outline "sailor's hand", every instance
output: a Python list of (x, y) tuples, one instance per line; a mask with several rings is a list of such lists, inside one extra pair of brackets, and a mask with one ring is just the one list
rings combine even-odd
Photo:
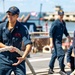
[(16, 47), (10, 46), (5, 46), (5, 48), (9, 50), (11, 52), (15, 52), (16, 51)]
[(71, 63), (69, 61), (67, 64), (68, 67), (71, 67)]
[(11, 48), (10, 52), (16, 52), (16, 47), (10, 46)]
[(18, 65), (23, 61), (26, 59), (22, 57), (17, 57), (18, 61), (17, 62), (12, 64), (13, 66), (17, 66)]
[(53, 45), (53, 44), (50, 44), (50, 48), (52, 51)]

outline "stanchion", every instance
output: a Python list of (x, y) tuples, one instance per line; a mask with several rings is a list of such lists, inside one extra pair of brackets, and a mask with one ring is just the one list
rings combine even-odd
[(36, 74), (30, 62), (29, 62), (28, 58), (25, 58), (26, 62), (28, 66), (32, 72), (33, 75), (37, 75)]

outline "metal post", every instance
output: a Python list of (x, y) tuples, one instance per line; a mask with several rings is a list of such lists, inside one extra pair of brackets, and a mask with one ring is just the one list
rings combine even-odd
[(4, 0), (3, 1), (3, 10), (5, 14), (5, 5)]
[(42, 8), (42, 4), (41, 2), (40, 7), (39, 18), (39, 25), (41, 25), (40, 22), (41, 14)]
[(29, 58), (25, 58), (27, 64), (31, 71), (33, 75), (36, 75), (35, 71), (28, 59)]

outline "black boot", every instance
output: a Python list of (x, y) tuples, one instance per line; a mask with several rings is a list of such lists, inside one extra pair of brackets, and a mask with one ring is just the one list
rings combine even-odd
[(48, 72), (48, 74), (53, 74), (54, 73), (53, 69), (50, 68)]
[(66, 75), (68, 74), (64, 71), (60, 70), (59, 74), (60, 73), (62, 75)]

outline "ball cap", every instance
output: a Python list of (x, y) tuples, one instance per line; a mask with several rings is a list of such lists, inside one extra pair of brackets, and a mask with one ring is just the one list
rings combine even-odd
[(58, 13), (58, 15), (64, 15), (64, 11), (63, 10), (59, 10)]
[(10, 7), (6, 13), (11, 12), (13, 16), (14, 15), (16, 14), (19, 15), (20, 11), (17, 7), (13, 6), (11, 7)]

